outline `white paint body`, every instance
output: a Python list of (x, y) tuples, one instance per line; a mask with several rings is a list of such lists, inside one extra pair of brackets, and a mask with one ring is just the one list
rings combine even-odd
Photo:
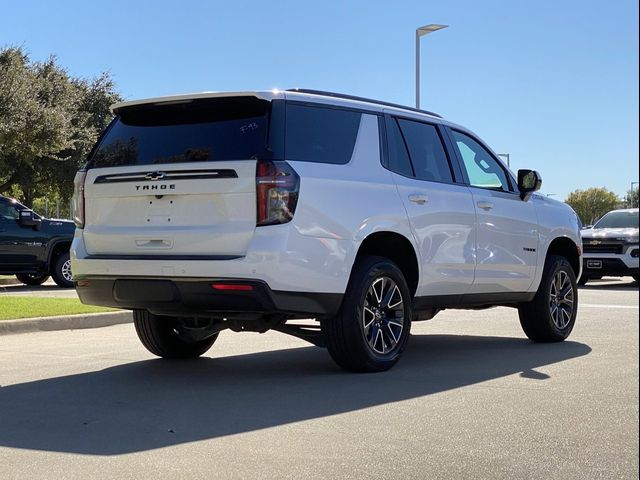
[[(584, 259), (600, 259), (619, 260), (629, 269), (638, 269), (640, 259), (631, 253), (637, 251), (639, 246), (638, 242), (639, 232), (639, 228), (591, 228), (581, 230), (581, 235), (585, 244), (592, 241), (599, 241), (605, 243), (609, 240), (622, 241), (626, 243), (622, 247), (622, 253), (588, 252), (584, 253)], [(636, 207), (635, 209), (622, 209), (613, 211), (627, 213), (633, 215), (637, 218), (639, 211)]]
[[(377, 232), (394, 232), (406, 238), (414, 248), (420, 265), (416, 296), (537, 291), (547, 251), (552, 240), (564, 236), (579, 246), (581, 242), (576, 215), (567, 205), (536, 194), (524, 202), (519, 195), (406, 178), (382, 167), (377, 115), (393, 111), (431, 122), (454, 126), (439, 118), (358, 101), (287, 92), (260, 94), (260, 98), (286, 98), (365, 109), (372, 113), (363, 114), (351, 162), (343, 165), (288, 161), (300, 177), (300, 194), (293, 221), (280, 225), (256, 227), (255, 161), (197, 162), (197, 168), (234, 168), (239, 175), (234, 179), (175, 181), (176, 189), (157, 199), (148, 192), (132, 191), (131, 184), (94, 185), (95, 176), (139, 170), (141, 166), (89, 169), (85, 184), (86, 226), (76, 230), (71, 252), (73, 276), (204, 278), (234, 278), (263, 280), (272, 290), (344, 294), (359, 247), (368, 236)], [(144, 260), (144, 254), (234, 255), (239, 258), (227, 260)], [(89, 255), (141, 255), (135, 260), (91, 259)], [(195, 169), (195, 164), (163, 165), (163, 171)], [(411, 202), (408, 196), (422, 194), (429, 200), (422, 204)], [(482, 201), (494, 204), (489, 212), (477, 206)]]

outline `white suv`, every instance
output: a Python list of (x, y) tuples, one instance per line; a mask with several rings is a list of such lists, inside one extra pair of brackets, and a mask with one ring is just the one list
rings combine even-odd
[[(536, 194), (542, 181), (536, 171), (519, 170), (517, 180), (492, 151), (470, 131), (429, 112), (363, 98), (309, 90), (279, 92), (205, 93), (119, 103), (112, 108), (116, 117), (96, 145), (85, 168), (76, 175), (75, 218), (77, 228), (71, 250), (73, 272), (79, 298), (85, 303), (133, 310), (137, 333), (144, 346), (157, 356), (173, 358), (197, 357), (209, 349), (222, 330), (265, 332), (271, 328), (325, 347), (340, 366), (352, 371), (382, 371), (394, 366), (407, 344), (412, 321), (427, 320), (445, 308), (475, 309), (496, 306), (516, 306), (525, 334), (535, 342), (563, 341), (573, 328), (577, 309), (576, 279), (581, 273), (581, 241), (577, 217), (567, 205)], [(292, 322), (297, 319), (315, 319), (318, 323)]]
[(632, 276), (637, 283), (640, 279), (639, 268), (639, 208), (615, 210), (607, 213), (591, 227), (581, 230), (584, 249), (583, 266), (582, 276), (579, 278), (578, 285), (584, 285), (591, 279), (598, 279), (604, 276)]

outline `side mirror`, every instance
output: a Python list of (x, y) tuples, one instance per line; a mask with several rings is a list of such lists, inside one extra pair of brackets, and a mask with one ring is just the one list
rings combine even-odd
[(41, 226), (41, 219), (37, 217), (33, 211), (28, 209), (24, 209), (19, 211), (19, 215), (18, 222), (20, 226), (27, 227), (32, 227), (36, 230), (39, 230)]
[(526, 201), (530, 197), (533, 192), (540, 190), (542, 183), (542, 179), (539, 173), (534, 170), (522, 169), (518, 171), (518, 188), (520, 192), (521, 199)]

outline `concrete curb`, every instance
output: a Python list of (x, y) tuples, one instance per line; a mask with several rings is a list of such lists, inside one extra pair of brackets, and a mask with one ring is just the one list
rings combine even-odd
[(23, 333), (30, 332), (63, 330), (76, 329), (96, 328), (132, 322), (132, 312), (128, 311), (115, 312), (84, 314), (66, 316), (50, 317), (44, 317), (10, 320), (0, 320), (0, 335)]

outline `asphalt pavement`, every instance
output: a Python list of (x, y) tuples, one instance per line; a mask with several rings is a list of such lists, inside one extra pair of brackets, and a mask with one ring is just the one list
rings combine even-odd
[(57, 286), (53, 280), (50, 279), (41, 285), (35, 286), (29, 286), (21, 283), (7, 284), (0, 284), (0, 298), (4, 295), (12, 295), (46, 297), (73, 298), (78, 298), (74, 288), (64, 288)]
[(338, 369), (323, 350), (274, 331), (263, 334), (223, 332), (205, 358), (189, 361), (167, 361), (154, 358), (141, 347), (131, 324), (84, 330), (43, 332), (0, 336), (0, 479), (101, 478), (137, 479), (218, 478), (334, 479), (339, 478), (425, 479), (430, 478), (556, 478), (561, 479), (638, 478), (638, 285), (626, 279), (622, 281), (593, 282), (580, 289), (580, 306), (576, 326), (569, 340), (558, 344), (534, 345), (523, 336), (514, 309), (500, 308), (481, 311), (446, 311), (427, 322), (415, 323), (406, 355), (392, 371), (379, 374), (347, 374)]

